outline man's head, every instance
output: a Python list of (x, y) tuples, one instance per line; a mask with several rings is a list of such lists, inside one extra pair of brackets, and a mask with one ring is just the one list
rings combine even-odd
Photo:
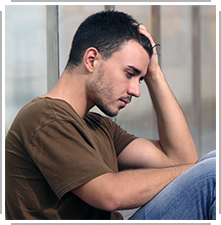
[(112, 56), (112, 54), (120, 49), (124, 43), (130, 40), (134, 40), (140, 44), (147, 52), (150, 58), (152, 56), (153, 52), (151, 44), (148, 38), (138, 32), (138, 22), (134, 20), (131, 16), (126, 14), (122, 12), (112, 11), (108, 11), (106, 12), (100, 12), (92, 15), (85, 20), (79, 27), (73, 39), (72, 45), (66, 69), (72, 69), (78, 66), (82, 61), (85, 51), (90, 47), (96, 48), (103, 59), (107, 59)]

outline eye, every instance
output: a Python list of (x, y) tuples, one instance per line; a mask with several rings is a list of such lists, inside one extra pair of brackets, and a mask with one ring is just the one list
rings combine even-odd
[(130, 78), (134, 77), (134, 74), (129, 72), (127, 72), (127, 76)]

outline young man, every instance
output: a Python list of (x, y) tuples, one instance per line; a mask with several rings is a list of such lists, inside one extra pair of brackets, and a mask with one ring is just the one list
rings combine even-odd
[[(114, 211), (121, 209), (129, 209), (143, 206), (130, 219), (215, 219), (216, 213), (215, 201), (216, 203), (215, 155), (214, 151), (199, 162), (193, 140), (183, 113), (168, 86), (159, 65), (154, 41), (146, 30), (144, 26), (140, 25), (130, 16), (120, 12), (109, 11), (95, 14), (86, 19), (79, 27), (74, 37), (68, 63), (64, 72), (53, 89), (44, 96), (36, 98), (29, 103), (19, 112), (12, 125), (6, 138), (6, 211), (7, 219), (122, 219), (121, 215)], [(157, 116), (159, 135), (159, 140), (148, 140), (136, 137), (127, 133), (111, 120), (89, 111), (95, 104), (105, 113), (110, 116), (114, 116), (130, 102), (131, 98), (140, 96), (139, 82), (144, 80), (150, 93)], [(123, 171), (118, 171), (118, 165)]]

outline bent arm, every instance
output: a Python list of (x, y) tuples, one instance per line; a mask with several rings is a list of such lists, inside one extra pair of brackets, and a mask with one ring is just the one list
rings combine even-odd
[(172, 167), (155, 169), (140, 169), (123, 171), (118, 173), (107, 173), (96, 178), (92, 180), (78, 188), (74, 189), (73, 192), (75, 194), (84, 201), (93, 206), (97, 208), (109, 211), (113, 211), (119, 209), (129, 209), (141, 206), (149, 201), (167, 185), (191, 167), (194, 165), (192, 164), (186, 164)]
[(188, 163), (197, 161), (197, 155), (194, 142), (187, 123), (184, 115), (176, 99), (170, 89), (161, 71), (159, 71), (153, 76), (147, 76), (145, 80), (148, 87), (155, 110), (156, 111), (158, 128), (159, 137), (159, 141), (163, 151), (167, 157), (175, 163)]
[[(161, 146), (168, 158), (172, 159), (176, 163), (181, 163), (196, 162), (198, 157), (197, 156), (195, 145), (191, 134), (186, 120), (184, 115), (175, 97), (169, 87), (162, 72), (158, 63), (158, 57), (157, 52), (155, 47), (153, 50), (153, 55), (150, 61), (145, 79), (156, 113), (157, 117), (159, 137)], [(153, 47), (155, 44), (153, 40), (149, 33), (147, 33), (145, 27), (141, 26), (140, 31), (144, 33), (150, 40)]]
[[(145, 81), (149, 91), (152, 101), (157, 117), (159, 140), (159, 142), (140, 139), (136, 140), (127, 147), (125, 149), (118, 158), (120, 163), (127, 164), (136, 160), (139, 161), (140, 158), (147, 161), (147, 166), (159, 167), (187, 163), (195, 163), (198, 159), (194, 142), (186, 120), (184, 115), (175, 97), (170, 89), (160, 68), (156, 48), (153, 48), (153, 54), (150, 60), (145, 78)], [(140, 32), (150, 39), (152, 46), (156, 46), (150, 34), (146, 30), (144, 26), (140, 25)], [(130, 157), (130, 155), (136, 156), (134, 158)]]

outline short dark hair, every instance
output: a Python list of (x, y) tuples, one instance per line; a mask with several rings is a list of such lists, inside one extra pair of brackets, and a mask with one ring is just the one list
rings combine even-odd
[(72, 45), (68, 61), (66, 68), (72, 69), (77, 66), (81, 63), (85, 52), (89, 47), (93, 47), (97, 49), (103, 59), (108, 59), (114, 52), (118, 51), (125, 42), (130, 40), (134, 40), (141, 44), (147, 52), (151, 58), (153, 51), (152, 46), (149, 39), (145, 36), (139, 33), (138, 29), (139, 23), (129, 15), (125, 13), (116, 11), (103, 11), (94, 14), (90, 16), (81, 24), (76, 32), (72, 42)]

